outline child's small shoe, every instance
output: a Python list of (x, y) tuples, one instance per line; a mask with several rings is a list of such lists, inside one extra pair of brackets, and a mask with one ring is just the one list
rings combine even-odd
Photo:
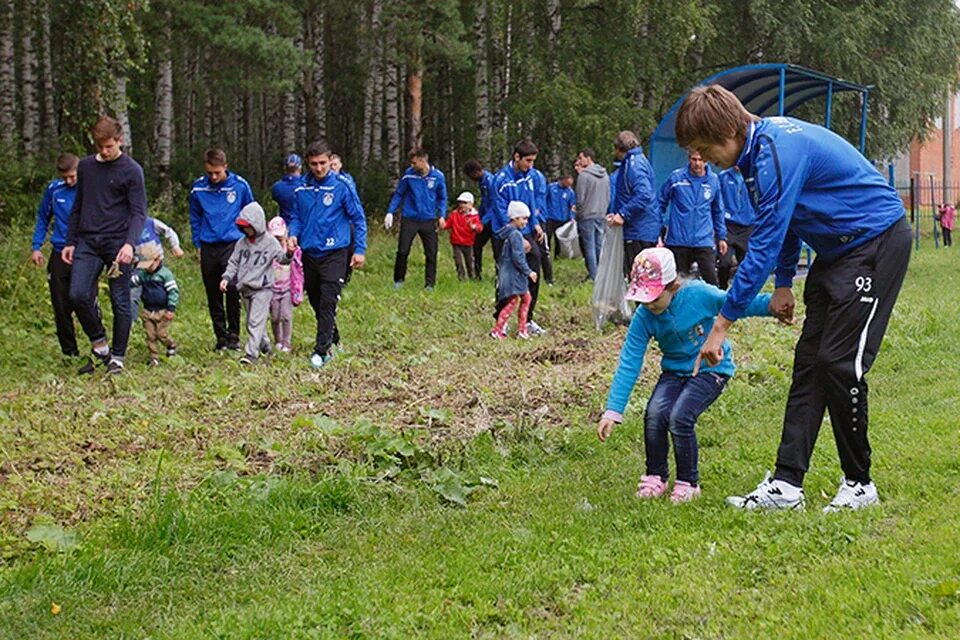
[(649, 499), (661, 497), (666, 492), (667, 484), (661, 477), (653, 475), (642, 475), (636, 494), (636, 498)]
[(254, 358), (252, 358), (246, 355), (243, 355), (239, 360), (239, 364), (246, 366), (251, 365), (254, 363)]
[(530, 335), (528, 331), (524, 330), (520, 330), (517, 334), (518, 339), (526, 340), (530, 340)]
[(503, 340), (507, 337), (504, 332), (494, 329), (490, 331), (489, 336), (497, 340)]
[(677, 480), (675, 484), (670, 496), (671, 502), (675, 504), (683, 503), (692, 501), (700, 497), (701, 493), (701, 488), (697, 485), (693, 485), (689, 482)]
[(148, 365), (152, 367), (158, 366), (160, 365), (160, 361), (156, 358), (151, 358), (149, 361)]

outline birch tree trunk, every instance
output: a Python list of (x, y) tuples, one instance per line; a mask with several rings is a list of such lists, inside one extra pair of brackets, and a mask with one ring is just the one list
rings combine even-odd
[[(302, 85), (302, 81), (295, 84), (293, 89), (284, 93), (281, 103), (282, 141), (281, 145), (284, 154), (291, 153), (297, 149), (297, 131), (298, 127), (297, 116), (297, 92)], [(294, 42), (298, 52), (303, 53), (303, 28), (301, 28), (301, 32)]]
[(114, 82), (115, 86), (112, 107), (116, 117), (122, 129), (123, 141), (123, 148), (125, 153), (132, 155), (134, 147), (128, 109), (128, 100), (126, 71), (123, 69), (119, 69)]
[(361, 159), (362, 167), (366, 168), (373, 153), (379, 139), (379, 131), (374, 128), (376, 118), (374, 114), (379, 103), (376, 93), (376, 84), (382, 75), (380, 71), (382, 46), (380, 36), (382, 0), (374, 0), (369, 25), (368, 41), (373, 44), (372, 51), (368, 66), (368, 72), (364, 85), (364, 108)]
[(386, 49), (386, 72), (384, 92), (385, 96), (388, 170), (394, 186), (399, 175), (400, 159), (400, 93), (398, 89), (398, 65), (396, 56), (397, 40), (395, 29), (392, 25), (387, 28)]
[(21, 144), (27, 156), (35, 155), (39, 108), (38, 108), (36, 88), (37, 84), (37, 60), (33, 42), (34, 22), (33, 18), (36, 0), (23, 0), (22, 10), (21, 39), (20, 80), (22, 115)]
[(48, 147), (56, 147), (59, 136), (56, 111), (54, 81), (52, 62), (50, 16), (50, 8), (48, 0), (42, 0), (39, 10), (40, 26), (40, 65), (42, 72), (43, 106), (43, 133), (42, 138)]
[(321, 7), (317, 7), (312, 11), (311, 22), (314, 52), (312, 78), (312, 99), (314, 138), (326, 138), (326, 105), (324, 88), (325, 72), (325, 17)]
[(170, 30), (168, 26), (163, 30), (157, 52), (157, 77), (155, 93), (155, 114), (156, 164), (160, 190), (165, 193), (170, 189), (171, 184), (170, 179), (171, 153), (173, 142), (173, 64), (170, 43)]
[(508, 5), (504, 43), (504, 63), (503, 78), (504, 76), (500, 106), (502, 113), (502, 122), (504, 141), (505, 145), (510, 145), (509, 138), (509, 115), (507, 104), (510, 97), (511, 83), (512, 47), (512, 5)]
[(475, 42), (476, 69), (474, 78), (475, 86), (475, 114), (477, 150), (482, 163), (486, 166), (491, 159), (490, 134), (491, 125), (489, 103), (489, 82), (488, 71), (489, 67), (487, 47), (487, 0), (479, 0), (476, 4), (476, 17), (474, 26)]
[[(550, 68), (552, 76), (556, 77), (560, 72), (560, 51), (559, 42), (562, 23), (561, 4), (560, 0), (548, 0), (547, 9), (549, 23), (548, 44), (550, 59)], [(561, 142), (557, 139), (556, 130), (552, 129), (549, 134), (549, 144), (546, 162), (549, 175), (557, 176), (561, 175)]]

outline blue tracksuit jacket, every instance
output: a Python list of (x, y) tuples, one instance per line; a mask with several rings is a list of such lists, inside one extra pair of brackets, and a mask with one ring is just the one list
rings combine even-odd
[(738, 318), (762, 286), (771, 270), (775, 270), (776, 287), (791, 286), (803, 240), (818, 253), (818, 260), (834, 261), (886, 231), (904, 216), (903, 204), (897, 193), (867, 159), (843, 138), (823, 127), (792, 118), (774, 117), (750, 124), (745, 145), (737, 162), (758, 214), (749, 249), (733, 281), (728, 299), (720, 313), (732, 321)]
[(725, 223), (731, 222), (744, 226), (752, 226), (756, 219), (756, 214), (743, 178), (736, 168), (730, 168), (719, 173)]
[(317, 258), (328, 252), (348, 247), (351, 240), (351, 222), (354, 228), (355, 253), (364, 255), (366, 247), (367, 224), (358, 200), (347, 181), (330, 170), (322, 181), (311, 174), (295, 192), (295, 201), (289, 228), (289, 235), (298, 239), (298, 243), (304, 253)]
[(447, 205), (447, 191), (444, 174), (431, 165), (427, 175), (423, 176), (411, 167), (406, 170), (400, 180), (387, 208), (388, 213), (393, 214), (399, 206), (402, 199), (403, 205), (402, 215), (405, 219), (422, 221), (433, 220), (438, 217), (445, 218)]
[(38, 251), (44, 243), (52, 218), (54, 223), (50, 241), (55, 251), (60, 252), (65, 247), (69, 220), (75, 197), (77, 192), (76, 185), (68, 187), (63, 179), (58, 178), (50, 182), (46, 188), (37, 211), (37, 220), (32, 241), (32, 250)]
[(236, 226), (236, 220), (242, 208), (255, 200), (250, 186), (244, 178), (229, 171), (227, 177), (219, 184), (211, 184), (207, 176), (199, 177), (193, 184), (189, 198), (189, 213), (193, 244), (197, 247), (210, 243), (235, 242), (244, 235)]
[(289, 223), (290, 217), (290, 212), (294, 205), (294, 192), (297, 187), (303, 185), (304, 179), (302, 175), (287, 174), (272, 185), (271, 190), (272, 199), (278, 204), (280, 217), (284, 219), (285, 222)]
[(616, 209), (619, 177), (621, 173), (621, 162), (615, 160), (614, 165), (614, 170), (609, 174), (610, 186), (610, 197), (607, 214), (612, 214), (617, 212)]
[[(655, 339), (662, 353), (661, 366), (663, 371), (683, 376), (692, 376), (695, 362), (701, 348), (712, 328), (716, 315), (729, 297), (727, 293), (700, 280), (691, 280), (683, 283), (668, 307), (659, 315), (653, 314), (641, 305), (637, 307), (621, 350), (619, 363), (607, 398), (606, 409), (622, 415), (641, 370), (647, 346), (651, 338)], [(700, 373), (711, 372), (731, 377), (735, 371), (730, 343), (725, 340), (723, 344), (723, 357), (717, 365), (710, 366), (701, 360)], [(769, 316), (770, 293), (756, 297), (745, 311), (744, 316)]]
[(616, 190), (617, 200), (613, 210), (624, 218), (623, 231), (625, 241), (643, 241), (655, 243), (659, 237), (662, 224), (661, 208), (655, 189), (655, 174), (641, 147), (635, 147), (624, 156), (619, 172)]
[(576, 198), (575, 191), (571, 187), (564, 188), (560, 186), (559, 182), (555, 182), (548, 185), (547, 200), (547, 210), (546, 219), (558, 222), (566, 222), (573, 218), (574, 213), (573, 208), (576, 203)]
[(659, 194), (659, 201), (668, 229), (667, 236), (664, 241), (667, 246), (690, 247), (714, 247), (717, 241), (726, 239), (726, 231), (723, 216), (722, 198), (717, 174), (707, 165), (705, 175), (700, 177), (692, 176), (688, 166), (673, 171), (661, 187)]
[(515, 170), (513, 162), (511, 160), (495, 174), (494, 187), (496, 197), (494, 198), (495, 210), (491, 215), (492, 225), (492, 233), (497, 234), (509, 221), (507, 211), (509, 203), (515, 200), (524, 202), (529, 208), (532, 214), (527, 226), (522, 231), (523, 236), (532, 233), (537, 206), (536, 181), (532, 170), (522, 173)]
[(482, 176), (479, 182), (480, 199), (480, 203), (478, 212), (481, 218), (481, 222), (485, 227), (489, 225), (495, 209), (494, 202), (495, 198), (494, 181), (494, 175), (487, 170), (483, 170)]

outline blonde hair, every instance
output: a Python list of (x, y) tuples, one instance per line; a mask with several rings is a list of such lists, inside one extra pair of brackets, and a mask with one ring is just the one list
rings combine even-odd
[(745, 138), (749, 122), (759, 119), (745, 108), (736, 95), (719, 85), (697, 86), (689, 92), (679, 107), (676, 120), (675, 131), (678, 146), (689, 148), (695, 141), (713, 144), (720, 144), (734, 137)]

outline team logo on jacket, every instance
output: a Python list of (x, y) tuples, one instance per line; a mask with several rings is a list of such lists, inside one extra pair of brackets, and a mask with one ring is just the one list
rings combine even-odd
[(226, 199), (229, 204), (233, 204), (236, 200), (237, 199), (236, 192), (234, 191), (228, 191), (226, 197)]
[(334, 199), (334, 197), (332, 193), (326, 193), (323, 198), (323, 203), (325, 206), (329, 206), (333, 203)]
[(709, 200), (712, 196), (712, 191), (709, 186), (705, 186), (703, 190), (704, 199)]
[(434, 189), (436, 180), (432, 177), (426, 179), (427, 187), (429, 189)]

